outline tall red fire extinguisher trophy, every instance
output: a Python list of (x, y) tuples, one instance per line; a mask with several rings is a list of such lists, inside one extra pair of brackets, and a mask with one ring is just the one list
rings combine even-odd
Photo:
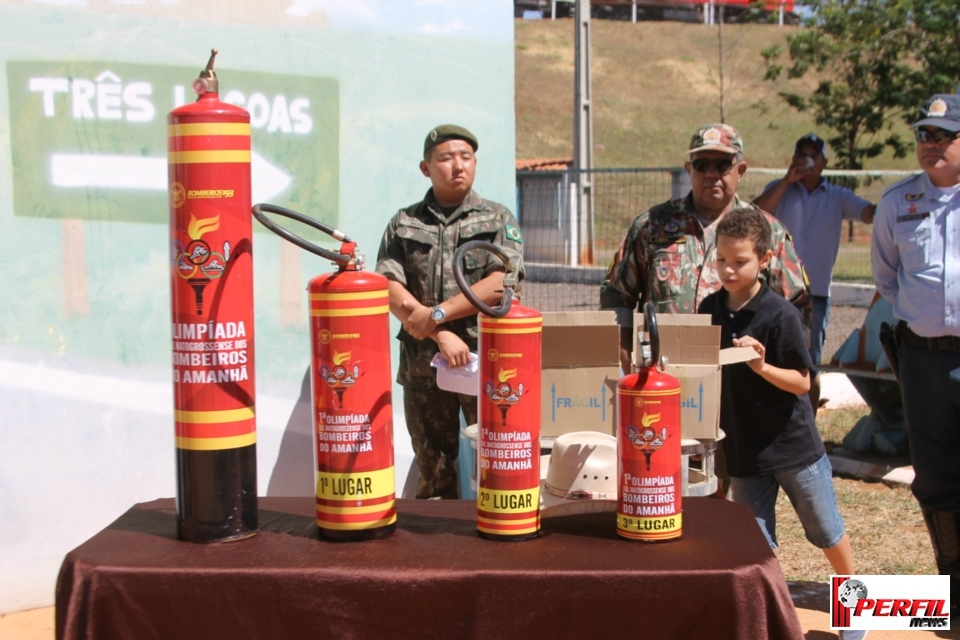
[(170, 210), (171, 294), (177, 475), (177, 530), (179, 538), (199, 543), (253, 536), (258, 527), (257, 503), (253, 301), (250, 142), (249, 114), (243, 109), (220, 101), (214, 65), (215, 48), (207, 65), (193, 85), (199, 100), (172, 110), (168, 116), (168, 155)]
[(663, 372), (666, 362), (661, 362), (659, 335), (653, 303), (647, 302), (644, 307), (645, 323), (649, 341), (642, 341), (636, 371), (623, 377), (617, 384), (618, 464), (618, 497), (617, 534), (628, 539), (650, 542), (670, 540), (681, 537), (682, 517), (680, 391), (679, 380)]
[[(337, 271), (321, 275), (311, 280), (308, 286), (310, 301), (312, 407), (315, 438), (316, 482), (316, 517), (320, 535), (331, 540), (369, 540), (390, 536), (396, 528), (394, 449), (392, 411), (388, 281), (380, 274), (363, 272), (364, 260), (356, 251), (356, 244), (340, 231), (300, 213), (270, 204), (256, 204), (252, 214), (270, 230), (299, 247), (331, 260), (338, 266)], [(264, 211), (296, 220), (330, 235), (341, 242), (339, 252), (328, 251), (284, 229), (265, 216)]]
[[(541, 343), (542, 315), (513, 301), (516, 283), (515, 267), (506, 253), (497, 245), (482, 241), (470, 241), (458, 248), (454, 258), (454, 274), (461, 291), (481, 313), (479, 320), (480, 393), (478, 399), (478, 453), (477, 528), (479, 537), (494, 540), (523, 540), (537, 537), (539, 532)], [(463, 261), (467, 251), (481, 249), (497, 255), (506, 265), (503, 296), (500, 307), (491, 308), (476, 296), (463, 276)]]

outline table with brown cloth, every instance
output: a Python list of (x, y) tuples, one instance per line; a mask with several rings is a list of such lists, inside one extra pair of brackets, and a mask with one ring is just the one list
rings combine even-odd
[(175, 540), (175, 504), (171, 498), (135, 505), (111, 525), (65, 556), (56, 590), (56, 637), (61, 639), (314, 638), (523, 638), (608, 638), (801, 639), (803, 635), (780, 567), (747, 507), (706, 497), (684, 499), (683, 538), (672, 542), (648, 544), (618, 538), (613, 512), (543, 519), (541, 538), (523, 542), (491, 542), (476, 537), (474, 501), (399, 501), (397, 534), (381, 541), (332, 543), (318, 539), (312, 498), (260, 498), (260, 533), (239, 542), (202, 545)]

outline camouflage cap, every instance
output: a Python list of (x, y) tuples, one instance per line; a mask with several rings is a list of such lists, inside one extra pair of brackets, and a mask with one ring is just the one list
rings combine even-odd
[(911, 125), (911, 129), (923, 126), (932, 126), (952, 132), (960, 132), (960, 95), (952, 94), (936, 94), (927, 100), (921, 108), (919, 120)]
[(465, 141), (476, 151), (479, 146), (477, 139), (471, 132), (464, 128), (456, 125), (448, 124), (435, 127), (427, 134), (424, 144), (424, 152), (441, 143), (451, 140), (457, 139)]
[(691, 154), (702, 151), (719, 151), (733, 154), (742, 153), (744, 148), (742, 138), (735, 128), (726, 124), (709, 124), (699, 127), (692, 137), (687, 152)]

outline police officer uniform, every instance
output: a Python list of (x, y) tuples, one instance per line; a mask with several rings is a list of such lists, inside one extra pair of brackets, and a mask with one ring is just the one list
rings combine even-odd
[[(952, 597), (958, 597), (957, 582), (960, 571), (960, 184), (945, 188), (935, 185), (926, 171), (897, 183), (885, 191), (875, 213), (871, 261), (877, 290), (892, 303), (894, 315), (899, 319), (899, 376), (915, 477), (911, 488), (923, 511), (940, 573), (951, 575)], [(921, 118), (912, 128), (934, 126), (949, 132), (960, 132), (960, 96), (944, 94), (931, 97), (921, 109)]]
[[(472, 240), (484, 240), (499, 245), (518, 267), (518, 278), (522, 279), (522, 238), (517, 221), (505, 206), (483, 198), (472, 190), (457, 208), (445, 210), (434, 200), (432, 187), (422, 201), (401, 209), (390, 221), (383, 236), (377, 259), (376, 272), (403, 285), (417, 301), (426, 306), (433, 307), (461, 293), (453, 274), (453, 256), (458, 247)], [(397, 381), (404, 389), (405, 417), (421, 478), (416, 497), (457, 497), (457, 465), (461, 409), (468, 424), (477, 422), (477, 397), (440, 390), (436, 384), (436, 369), (429, 364), (440, 348), (432, 339), (417, 340), (402, 328), (399, 333), (400, 357)], [(471, 285), (504, 268), (499, 259), (488, 252), (472, 251), (464, 258), (464, 275)], [(425, 141), (424, 152), (446, 140), (463, 139), (478, 149), (477, 139), (464, 128), (448, 125), (433, 129)], [(443, 327), (460, 337), (475, 354), (478, 347), (477, 315), (442, 323)]]

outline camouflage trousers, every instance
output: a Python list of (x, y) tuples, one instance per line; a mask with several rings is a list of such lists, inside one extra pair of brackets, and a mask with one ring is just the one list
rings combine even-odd
[(462, 410), (468, 424), (475, 424), (477, 420), (477, 397), (444, 391), (437, 388), (423, 389), (404, 387), (404, 408), (407, 427), (411, 440), (420, 477), (416, 494), (417, 499), (436, 497), (455, 500), (458, 496), (458, 480), (457, 465), (459, 450), (460, 410)]

